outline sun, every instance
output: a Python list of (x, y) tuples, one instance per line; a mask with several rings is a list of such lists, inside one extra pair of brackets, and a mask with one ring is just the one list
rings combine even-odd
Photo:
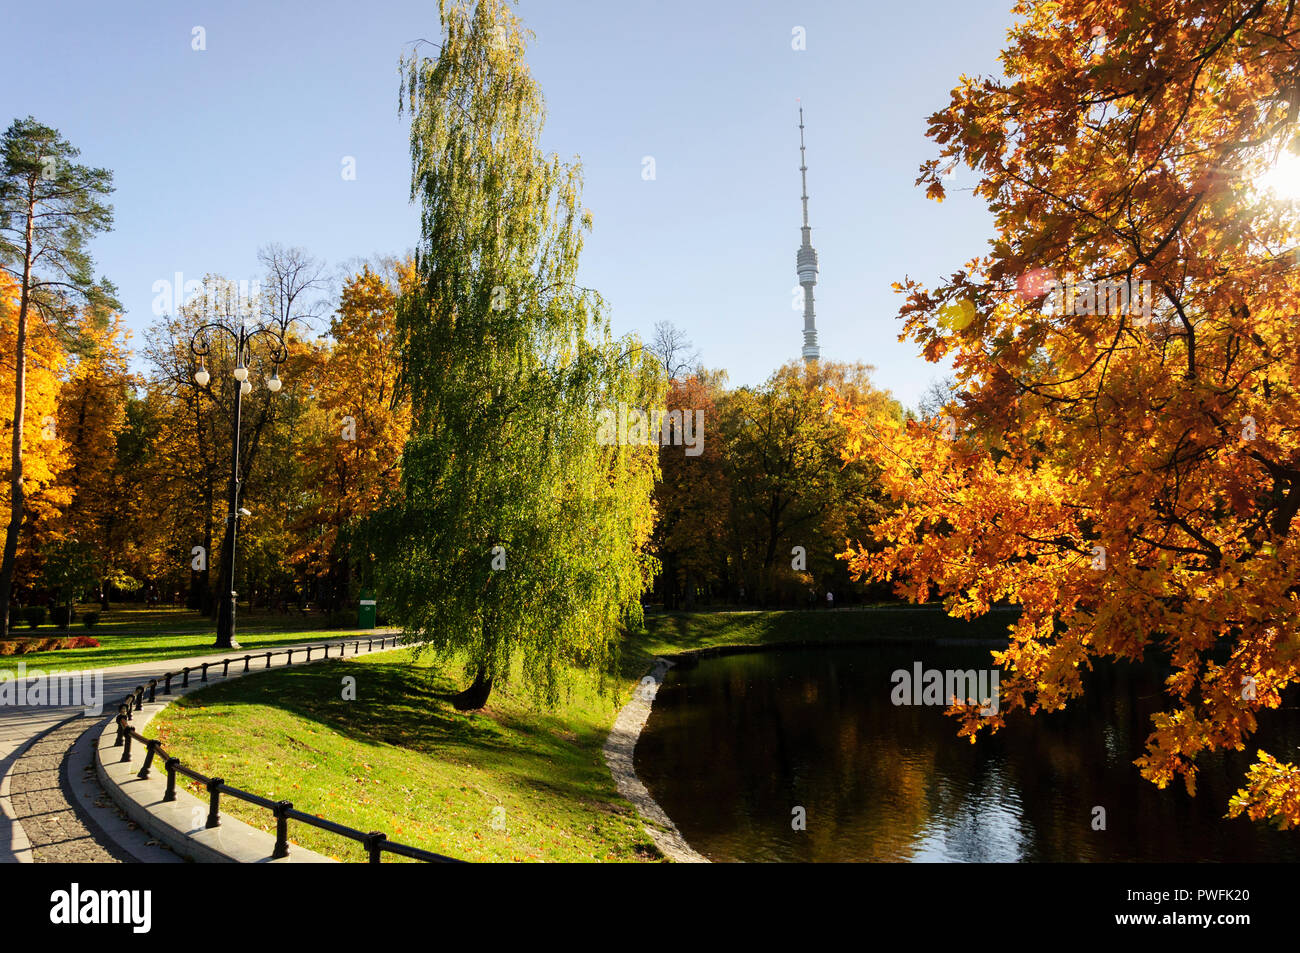
[(1300, 155), (1286, 148), (1280, 154), (1278, 160), (1256, 180), (1262, 190), (1271, 191), (1276, 198), (1286, 201), (1300, 201)]

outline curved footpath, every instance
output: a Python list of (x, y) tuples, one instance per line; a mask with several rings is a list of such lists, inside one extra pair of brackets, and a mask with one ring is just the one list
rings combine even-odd
[[(162, 675), (216, 660), (317, 646), (357, 643), (357, 637), (278, 645), (258, 650), (244, 649), (92, 670), (102, 674), (104, 712), (90, 716), (77, 706), (0, 706), (0, 863), (27, 862), (117, 862), (126, 861), (173, 862), (179, 859), (111, 805), (94, 775), (92, 758), (102, 727), (113, 722), (119, 701), (136, 687)], [(195, 673), (187, 690), (173, 684), (171, 699), (204, 686)], [(374, 639), (397, 634), (395, 630), (373, 630)], [(228, 679), (242, 676), (241, 667), (232, 665)], [(222, 679), (218, 669), (213, 669), (208, 685)], [(366, 635), (355, 654), (367, 654)], [(273, 667), (285, 664), (284, 656), (276, 656)], [(261, 666), (252, 668), (249, 675), (266, 669)], [(46, 675), (61, 674), (55, 669), (48, 669)], [(66, 674), (81, 676), (80, 670)]]

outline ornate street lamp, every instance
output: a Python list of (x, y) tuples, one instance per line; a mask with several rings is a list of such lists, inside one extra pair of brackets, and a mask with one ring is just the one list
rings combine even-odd
[(212, 352), (208, 332), (218, 332), (229, 336), (235, 344), (236, 367), (232, 376), (240, 383), (234, 394), (232, 462), (228, 492), (228, 509), (221, 555), (221, 587), (215, 648), (238, 648), (235, 636), (236, 594), (235, 589), (235, 561), (238, 518), (247, 512), (239, 507), (241, 482), (239, 475), (239, 458), (242, 398), (252, 390), (248, 366), (252, 357), (251, 340), (258, 335), (265, 335), (271, 342), (272, 376), (265, 382), (269, 392), (278, 392), (282, 385), (277, 369), (289, 357), (282, 330), (260, 323), (251, 327), (242, 321), (236, 330), (219, 323), (209, 323), (197, 329), (191, 341), (190, 350), (199, 360), (199, 368), (193, 376), (197, 387), (207, 389), (211, 378), (204, 359)]

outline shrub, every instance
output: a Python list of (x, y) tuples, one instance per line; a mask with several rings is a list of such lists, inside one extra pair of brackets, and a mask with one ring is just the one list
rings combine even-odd
[(83, 626), (87, 628), (91, 628), (98, 622), (100, 615), (100, 611), (89, 611), (83, 614), (82, 621)]
[(23, 655), (59, 647), (60, 640), (56, 638), (26, 638), (0, 644), (0, 655)]
[(53, 609), (51, 615), (51, 621), (56, 625), (62, 628), (68, 627), (76, 618), (76, 613), (74, 608), (64, 605), (56, 605)]
[(100, 648), (100, 641), (90, 636), (26, 638), (12, 640), (0, 641), (0, 656), (24, 655), (39, 652), (79, 648)]
[(30, 606), (22, 609), (22, 617), (30, 629), (36, 629), (45, 622), (46, 611), (44, 606)]

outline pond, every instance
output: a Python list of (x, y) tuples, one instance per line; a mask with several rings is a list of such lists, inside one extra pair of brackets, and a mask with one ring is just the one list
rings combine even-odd
[[(1257, 747), (1293, 761), (1300, 738), (1300, 715), (1294, 706), (1268, 713), (1245, 751), (1202, 757), (1196, 797), (1189, 797), (1180, 781), (1162, 791), (1141, 778), (1132, 760), (1143, 753), (1152, 713), (1160, 709), (1161, 673), (1150, 665), (1105, 665), (1088, 677), (1088, 695), (1063, 711), (1029, 717), (1016, 711), (998, 734), (970, 744), (941, 706), (892, 703), (901, 694), (895, 671), (990, 669), (989, 649), (896, 643), (869, 647), (770, 651), (708, 658), (669, 670), (635, 752), (635, 770), (693, 848), (715, 861), (932, 861), (955, 862), (1084, 861), (1300, 861), (1300, 834), (1223, 816)], [(801, 807), (806, 829), (793, 829)]]

